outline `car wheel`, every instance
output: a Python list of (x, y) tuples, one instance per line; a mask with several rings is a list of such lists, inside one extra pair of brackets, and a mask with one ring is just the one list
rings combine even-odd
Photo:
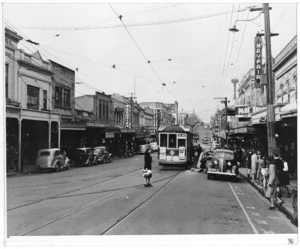
[(70, 170), (70, 164), (68, 163), (66, 167), (66, 170)]
[(56, 171), (57, 172), (59, 172), (61, 170), (60, 165), (61, 164), (57, 164)]
[(207, 179), (211, 179), (211, 176), (208, 172), (207, 175)]
[(103, 158), (103, 164), (106, 164), (106, 158)]

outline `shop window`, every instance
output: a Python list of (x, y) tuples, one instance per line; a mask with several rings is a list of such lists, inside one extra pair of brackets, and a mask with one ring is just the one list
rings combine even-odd
[(106, 110), (106, 118), (108, 119), (109, 118), (108, 107), (108, 103), (107, 101)]
[(102, 100), (99, 100), (99, 117), (101, 120), (102, 114)]
[(27, 108), (30, 109), (38, 110), (39, 108), (39, 89), (40, 88), (36, 87), (30, 85), (27, 85)]
[(168, 148), (176, 148), (177, 147), (176, 144), (177, 140), (176, 142), (177, 138), (177, 135), (175, 134), (169, 134), (169, 141)]
[(167, 147), (167, 134), (160, 134), (160, 147)]
[(47, 110), (47, 90), (43, 90), (43, 110)]
[(63, 106), (68, 108), (69, 106), (70, 108), (70, 90), (66, 89), (64, 89), (64, 96), (63, 103), (64, 101)]
[(58, 106), (62, 106), (62, 89), (61, 87), (57, 87), (56, 85), (55, 90), (55, 105)]

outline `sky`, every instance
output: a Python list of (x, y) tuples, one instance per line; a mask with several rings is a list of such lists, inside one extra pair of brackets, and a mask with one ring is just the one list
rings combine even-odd
[[(180, 111), (195, 112), (204, 122), (208, 122), (217, 109), (224, 106), (217, 97), (226, 97), (230, 100), (229, 107), (233, 102), (233, 86), (231, 81), (234, 77), (239, 80), (254, 66), (254, 38), (257, 32), (264, 32), (264, 15), (259, 12), (249, 12), (249, 6), (263, 7), (261, 3), (232, 2), (225, 4), (205, 4), (199, 1), (187, 4), (161, 1), (161, 4), (131, 3), (114, 3), (94, 2), (90, 4), (82, 3), (56, 3), (52, 2), (40, 4), (4, 3), (2, 11), (4, 25), (14, 30), (24, 38), (19, 47), (30, 53), (39, 50), (44, 59), (50, 59), (76, 71), (75, 97), (100, 91), (108, 94), (117, 93), (129, 97), (131, 93), (135, 93), (137, 102), (156, 101), (167, 103), (178, 102)], [(293, 3), (282, 4), (270, 2), (270, 14), (271, 32), (280, 34), (271, 40), (273, 58), (277, 55), (297, 33), (297, 4)], [(229, 32), (234, 23), (239, 30), (237, 33)], [(26, 42), (27, 39), (37, 42), (38, 46)]]

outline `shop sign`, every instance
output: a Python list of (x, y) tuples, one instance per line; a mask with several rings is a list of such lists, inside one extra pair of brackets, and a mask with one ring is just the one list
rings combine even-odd
[(10, 114), (19, 114), (20, 113), (20, 109), (11, 108), (7, 107), (6, 110), (7, 113)]
[(126, 128), (130, 128), (131, 124), (130, 120), (130, 116), (131, 112), (130, 105), (127, 104), (125, 110), (125, 122)]
[(262, 66), (262, 40), (261, 36), (256, 36), (255, 39), (255, 50), (254, 63), (254, 67), (255, 79), (257, 83), (260, 83), (261, 78)]
[(114, 132), (106, 132), (105, 134), (105, 138), (114, 138)]
[(248, 116), (250, 114), (258, 112), (263, 110), (264, 109), (266, 108), (262, 106), (258, 106), (256, 107), (235, 107), (235, 115), (238, 116)]

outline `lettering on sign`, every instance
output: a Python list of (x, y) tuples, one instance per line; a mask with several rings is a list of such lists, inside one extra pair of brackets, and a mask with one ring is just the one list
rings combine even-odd
[(254, 65), (255, 79), (257, 83), (260, 83), (261, 78), (262, 60), (262, 40), (260, 36), (256, 36), (255, 39), (255, 52), (254, 61), (255, 59)]
[(238, 115), (246, 116), (252, 113), (255, 113), (263, 110), (266, 107), (259, 106), (257, 107), (236, 107), (235, 110), (235, 114)]

